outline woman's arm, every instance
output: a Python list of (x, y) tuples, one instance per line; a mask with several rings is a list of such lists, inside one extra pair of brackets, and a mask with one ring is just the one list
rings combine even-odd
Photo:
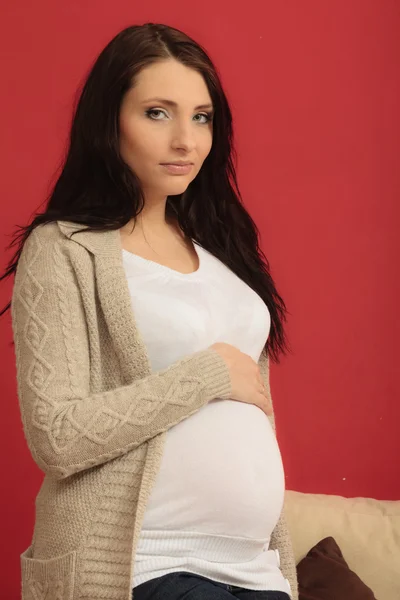
[[(298, 587), (296, 567), (292, 543), (285, 518), (285, 514), (283, 509), (278, 522), (272, 533), (269, 548), (274, 550), (277, 549), (280, 557), (280, 568), (285, 578), (287, 578), (291, 587), (292, 600), (298, 600)], [(262, 356), (259, 362), (260, 371), (266, 388), (267, 394), (271, 402), (271, 406), (273, 406), (270, 387), (269, 366), (269, 357), (263, 352)], [(274, 413), (270, 418), (272, 426), (275, 432), (275, 422)]]
[[(99, 368), (99, 364), (91, 364), (91, 354), (95, 349), (89, 347), (88, 327), (98, 327), (95, 314), (91, 314), (89, 323), (70, 257), (73, 241), (58, 238), (54, 229), (43, 226), (34, 230), (25, 243), (16, 272), (11, 305), (12, 323), (15, 345), (18, 393), (22, 420), (26, 439), (34, 460), (43, 471), (57, 480), (120, 456), (185, 419), (215, 397), (229, 398), (231, 394), (230, 372), (223, 358), (211, 348), (188, 355), (165, 369), (124, 386), (96, 393), (90, 392), (91, 368)], [(112, 376), (112, 364), (107, 377)], [(85, 293), (90, 293), (89, 285)]]

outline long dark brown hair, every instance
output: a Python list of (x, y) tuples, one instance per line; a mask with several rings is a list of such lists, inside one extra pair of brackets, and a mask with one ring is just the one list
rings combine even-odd
[[(203, 48), (180, 30), (163, 24), (148, 23), (128, 27), (116, 35), (101, 52), (91, 68), (74, 104), (68, 149), (63, 160), (61, 172), (49, 195), (44, 212), (38, 212), (29, 225), (16, 227), (20, 230), (8, 247), (18, 246), (0, 281), (15, 273), (24, 242), (36, 226), (58, 220), (72, 221), (92, 230), (113, 230), (121, 228), (140, 213), (144, 205), (144, 196), (137, 176), (122, 159), (119, 150), (119, 113), (122, 100), (127, 91), (135, 84), (135, 79), (142, 69), (158, 61), (172, 58), (197, 71), (203, 76), (214, 105), (213, 134), (212, 148), (197, 176), (182, 194), (168, 197), (166, 205), (166, 215), (175, 217), (185, 235), (193, 239), (219, 259), (260, 296), (268, 307), (271, 318), (271, 329), (265, 347), (273, 362), (279, 362), (279, 353), (285, 354), (289, 348), (283, 326), (287, 311), (284, 301), (278, 293), (269, 271), (269, 263), (259, 245), (259, 230), (243, 204), (238, 186), (235, 168), (236, 154), (233, 143), (232, 114), (215, 66)], [(11, 302), (0, 312), (1, 317), (11, 306)]]

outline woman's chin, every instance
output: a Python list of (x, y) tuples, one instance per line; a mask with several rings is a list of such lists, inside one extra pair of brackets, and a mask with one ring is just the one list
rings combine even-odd
[(181, 176), (181, 180), (174, 183), (174, 182), (164, 187), (165, 193), (167, 195), (176, 195), (181, 194), (186, 191), (188, 187), (192, 180), (188, 180)]

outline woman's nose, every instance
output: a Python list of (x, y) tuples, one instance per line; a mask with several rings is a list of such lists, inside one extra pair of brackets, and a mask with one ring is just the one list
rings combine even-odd
[(173, 148), (183, 148), (187, 151), (191, 151), (195, 148), (196, 144), (195, 134), (193, 130), (193, 124), (183, 124), (177, 125), (174, 130), (172, 144)]

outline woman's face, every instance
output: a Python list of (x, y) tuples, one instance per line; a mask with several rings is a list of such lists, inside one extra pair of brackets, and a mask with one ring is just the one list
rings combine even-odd
[[(213, 110), (211, 98), (202, 75), (172, 59), (146, 66), (138, 75), (135, 87), (130, 89), (123, 98), (119, 117), (120, 131), (120, 150), (123, 160), (128, 164), (138, 177), (146, 195), (155, 198), (183, 193), (199, 172), (212, 147), (212, 120), (208, 114)], [(169, 163), (180, 160), (194, 163), (187, 174), (172, 174), (162, 163)], [(166, 100), (176, 103), (171, 106)]]

